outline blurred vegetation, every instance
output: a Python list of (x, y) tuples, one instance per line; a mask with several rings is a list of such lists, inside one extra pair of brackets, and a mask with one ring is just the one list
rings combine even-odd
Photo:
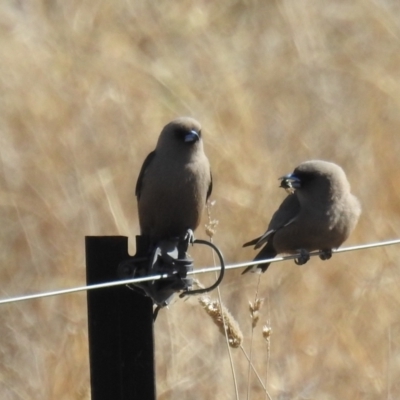
[[(0, 270), (1, 298), (80, 285), (85, 283), (84, 235), (129, 235), (132, 247), (138, 228), (134, 188), (139, 169), (146, 155), (152, 150), (163, 126), (177, 116), (190, 115), (202, 122), (206, 150), (214, 171), (213, 217), (220, 222), (214, 241), (223, 250), (227, 263), (251, 259), (255, 252), (240, 245), (264, 231), (271, 215), (285, 195), (278, 187), (278, 177), (293, 170), (303, 160), (320, 158), (341, 164), (363, 206), (363, 215), (348, 244), (370, 242), (400, 237), (400, 3), (394, 0), (317, 1), (309, 0), (154, 2), (139, 0), (6, 0), (0, 3)], [(398, 246), (336, 255), (327, 263), (314, 258), (303, 268), (289, 262), (272, 265), (261, 281), (259, 297), (266, 297), (254, 335), (254, 363), (261, 376), (266, 375), (267, 349), (261, 326), (269, 319), (272, 330), (267, 389), (273, 399), (385, 399), (400, 397), (400, 279)], [(0, 306), (0, 393), (2, 399), (88, 399), (89, 377), (87, 347), (86, 297), (84, 293)], [(234, 399), (234, 387), (224, 338), (194, 298), (161, 310), (156, 325), (158, 399)], [(229, 271), (221, 287), (223, 301), (244, 331), (244, 349), (249, 350), (251, 323), (247, 302), (254, 299), (258, 276)], [(240, 349), (232, 349), (241, 400), (247, 396), (247, 363)], [(265, 398), (261, 388), (253, 374), (250, 388), (254, 399)], [(211, 265), (211, 256), (196, 253), (196, 265)], [(198, 229), (197, 237), (206, 237), (203, 227)]]

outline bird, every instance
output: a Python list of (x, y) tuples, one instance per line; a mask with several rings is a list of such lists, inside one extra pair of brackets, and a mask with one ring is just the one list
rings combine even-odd
[(209, 160), (206, 156), (204, 150), (200, 123), (195, 119), (188, 117), (180, 117), (167, 124), (160, 133), (155, 149), (146, 158), (141, 168), (137, 181), (135, 191), (137, 199), (140, 230), (141, 234), (147, 237), (152, 245), (156, 245), (159, 241), (163, 240), (191, 235), (199, 225), (204, 208), (211, 193), (213, 184)]
[[(273, 258), (280, 253), (295, 254), (300, 253), (300, 257), (295, 262), (300, 265), (308, 261), (310, 251), (318, 250), (322, 251), (320, 258), (324, 260), (330, 258), (332, 254), (332, 249), (337, 249), (349, 236), (357, 224), (361, 211), (360, 201), (350, 192), (350, 185), (342, 168), (335, 163), (321, 160), (312, 160), (303, 162), (295, 168), (293, 172), (280, 178), (282, 187), (289, 193), (273, 215), (265, 233), (259, 237), (244, 244), (243, 247), (254, 245), (255, 250), (264, 246), (254, 259), (254, 261)], [(265, 272), (271, 263), (265, 263), (246, 268), (242, 274), (251, 271)]]

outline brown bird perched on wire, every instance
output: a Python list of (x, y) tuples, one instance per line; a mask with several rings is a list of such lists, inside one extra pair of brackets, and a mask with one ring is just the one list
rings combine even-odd
[(209, 161), (204, 152), (200, 123), (193, 118), (181, 117), (167, 124), (163, 129), (159, 137), (155, 150), (147, 156), (140, 171), (136, 186), (136, 192), (141, 234), (147, 236), (153, 244), (161, 240), (177, 237), (184, 237), (188, 234), (191, 236), (200, 223), (202, 213), (212, 190), (212, 179)]
[[(243, 247), (254, 245), (255, 250), (265, 245), (257, 255), (254, 260), (270, 259), (281, 253), (295, 254), (300, 252), (301, 256), (296, 260), (296, 264), (303, 264), (309, 260), (309, 251), (320, 250), (324, 253), (320, 254), (320, 259), (330, 259), (333, 249), (338, 248), (348, 237), (355, 227), (361, 212), (360, 202), (350, 191), (350, 185), (342, 168), (334, 163), (320, 160), (302, 162), (291, 174), (286, 175), (281, 178), (281, 187), (286, 189), (289, 193), (273, 216), (265, 233), (259, 237), (244, 244)], [(265, 273), (270, 263), (260, 264), (248, 267), (244, 272), (260, 270)]]

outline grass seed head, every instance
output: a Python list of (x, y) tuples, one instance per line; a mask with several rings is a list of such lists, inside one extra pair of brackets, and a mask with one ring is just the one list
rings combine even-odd
[[(211, 300), (210, 296), (202, 296), (198, 299), (200, 303), (209, 316), (213, 319), (214, 323), (218, 326), (221, 333), (225, 334), (225, 330), (228, 338), (229, 345), (234, 348), (238, 347), (242, 344), (243, 340), (243, 335), (240, 328), (238, 323), (231, 314), (228, 310), (222, 303), (221, 307), (219, 302), (215, 300)], [(224, 325), (225, 323), (225, 329), (224, 331)]]

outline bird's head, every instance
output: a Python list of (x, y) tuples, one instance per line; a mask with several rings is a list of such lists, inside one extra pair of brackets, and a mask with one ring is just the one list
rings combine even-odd
[(341, 167), (333, 163), (320, 160), (310, 160), (302, 163), (291, 173), (279, 178), (281, 181), (280, 187), (284, 188), (288, 192), (292, 193), (296, 190), (309, 188), (312, 192), (314, 189), (328, 191), (334, 186), (343, 188), (348, 186), (348, 182), (344, 173)]
[(199, 122), (192, 118), (188, 117), (182, 117), (172, 121), (165, 126), (160, 136), (160, 139), (171, 144), (175, 143), (179, 143), (188, 145), (192, 145), (197, 143), (201, 141), (201, 126)]

